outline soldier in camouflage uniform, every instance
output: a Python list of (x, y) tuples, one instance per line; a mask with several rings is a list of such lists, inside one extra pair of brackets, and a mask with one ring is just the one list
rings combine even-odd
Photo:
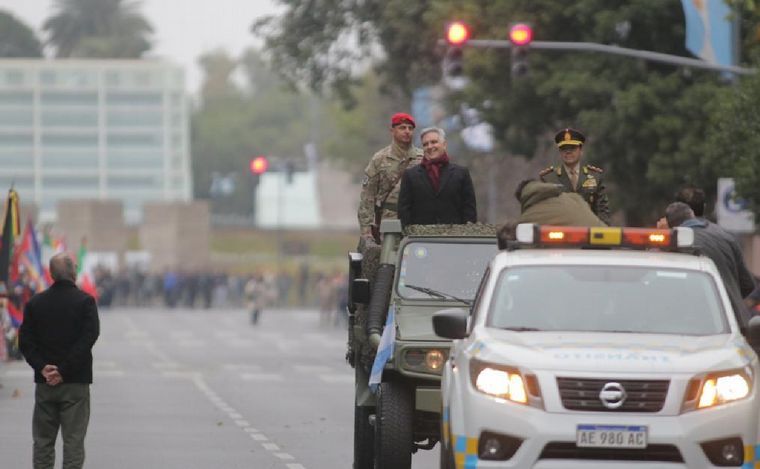
[(380, 220), (387, 218), (397, 218), (397, 205), (401, 176), (406, 168), (420, 163), (422, 155), (422, 150), (412, 146), (412, 139), (416, 121), (410, 115), (403, 113), (397, 113), (392, 116), (390, 130), (392, 138), (391, 144), (375, 153), (365, 170), (358, 213), (358, 217), (362, 238), (373, 237), (379, 243), (378, 229)]
[(574, 129), (568, 128), (559, 131), (554, 138), (559, 150), (562, 163), (557, 165), (546, 168), (539, 173), (541, 181), (562, 185), (564, 191), (578, 193), (589, 205), (594, 213), (606, 224), (610, 225), (610, 213), (607, 194), (603, 179), (603, 169), (587, 164), (581, 164), (582, 150), (585, 137), (582, 133)]

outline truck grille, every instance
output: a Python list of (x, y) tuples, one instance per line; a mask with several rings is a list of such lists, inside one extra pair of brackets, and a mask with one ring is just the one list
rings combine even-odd
[(544, 448), (539, 459), (570, 459), (593, 460), (618, 460), (641, 461), (683, 462), (682, 455), (676, 446), (667, 444), (650, 444), (646, 448), (638, 449), (608, 448), (578, 448), (573, 442), (550, 442)]
[[(568, 410), (614, 412), (659, 412), (664, 404), (669, 386), (669, 380), (626, 380), (604, 379), (570, 378), (559, 377), (557, 381), (563, 406)], [(625, 390), (627, 396), (622, 406), (615, 409), (610, 409), (604, 406), (599, 396), (603, 387), (610, 382), (619, 383)]]

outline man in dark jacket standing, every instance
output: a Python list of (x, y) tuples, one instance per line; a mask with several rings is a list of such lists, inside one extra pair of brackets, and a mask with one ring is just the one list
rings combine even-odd
[(421, 140), (424, 154), (421, 163), (406, 170), (402, 176), (398, 204), (400, 221), (403, 226), (418, 224), (463, 224), (477, 221), (476, 201), (473, 184), (469, 172), (466, 168), (451, 162), (447, 153), (447, 146), (444, 129), (432, 127), (424, 129), (421, 133)]
[(97, 307), (94, 298), (75, 286), (76, 265), (68, 253), (59, 253), (50, 260), (50, 270), (54, 284), (45, 291), (32, 297), (24, 309), (24, 319), (19, 334), (20, 348), (26, 360), (34, 370), (36, 387), (33, 420), (33, 469), (52, 469), (55, 461), (54, 446), (60, 428), (63, 440), (63, 469), (81, 469), (85, 460), (84, 441), (89, 421), (90, 405), (90, 385), (92, 381), (92, 355), (91, 350), (99, 335), (99, 321)]
[(739, 322), (742, 327), (746, 327), (752, 315), (742, 300), (751, 294), (755, 287), (755, 282), (744, 261), (740, 247), (736, 241), (729, 236), (725, 236), (716, 230), (709, 227), (710, 223), (703, 219), (697, 218), (691, 208), (684, 202), (673, 202), (666, 208), (665, 217), (669, 227), (691, 227), (694, 231), (695, 245), (701, 253), (710, 258), (716, 265), (730, 298)]

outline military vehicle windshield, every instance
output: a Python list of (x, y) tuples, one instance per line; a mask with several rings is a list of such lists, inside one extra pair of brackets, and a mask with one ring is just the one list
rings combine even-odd
[(410, 242), (404, 248), (397, 286), (399, 295), (407, 299), (432, 299), (454, 301), (458, 299), (470, 301), (474, 298), (482, 276), (489, 261), (498, 252), (495, 242), (490, 241), (481, 243), (431, 242)]

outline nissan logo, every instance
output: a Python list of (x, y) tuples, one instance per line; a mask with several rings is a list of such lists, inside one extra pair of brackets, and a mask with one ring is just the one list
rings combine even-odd
[(622, 406), (628, 396), (622, 385), (616, 382), (608, 382), (603, 387), (599, 394), (599, 399), (606, 408), (611, 409), (616, 409)]

